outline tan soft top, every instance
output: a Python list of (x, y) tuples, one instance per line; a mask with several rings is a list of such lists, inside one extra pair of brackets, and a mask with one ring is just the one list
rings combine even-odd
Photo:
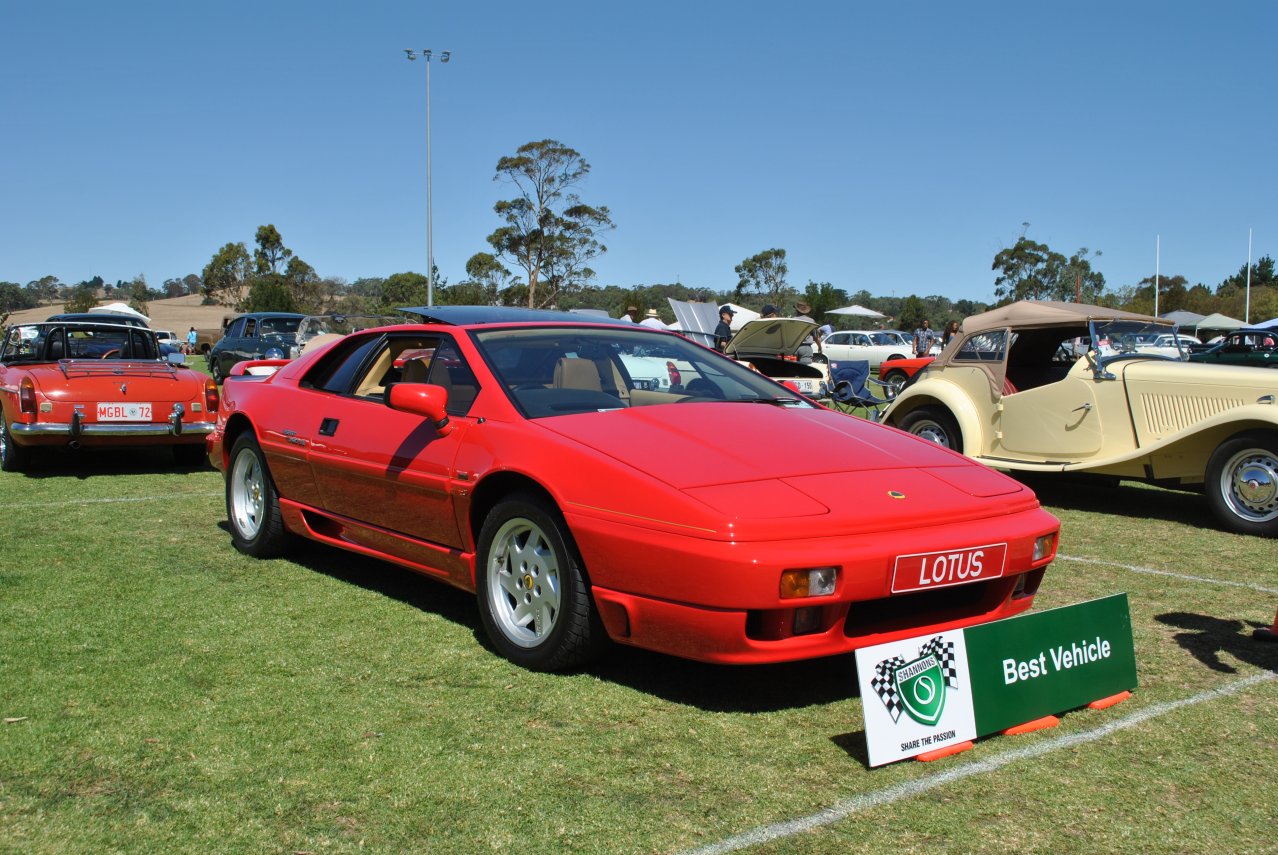
[(961, 325), (961, 332), (965, 334), (985, 330), (1009, 327), (1078, 323), (1093, 319), (1126, 319), (1146, 321), (1172, 326), (1173, 322), (1152, 316), (1086, 304), (1054, 301), (1020, 301), (966, 318)]

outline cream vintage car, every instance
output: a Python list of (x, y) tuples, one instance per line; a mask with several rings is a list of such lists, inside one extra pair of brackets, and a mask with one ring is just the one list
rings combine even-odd
[(954, 449), (997, 469), (1030, 472), (1085, 472), (1204, 492), (1216, 517), (1232, 531), (1278, 537), (1278, 385), (1273, 372), (1259, 368), (1195, 364), (1144, 350), (1132, 343), (1175, 332), (1169, 321), (1085, 304), (1050, 302), (1020, 302), (968, 318), (953, 343), (884, 411), (884, 422)]

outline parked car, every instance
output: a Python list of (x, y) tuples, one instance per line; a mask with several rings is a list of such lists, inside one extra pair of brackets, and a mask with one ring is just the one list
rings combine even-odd
[(289, 358), (298, 358), (309, 344), (327, 341), (360, 330), (405, 323), (407, 318), (400, 316), (385, 316), (332, 313), (325, 315), (304, 316), (298, 324), (293, 343), (288, 352)]
[(778, 382), (789, 384), (805, 395), (814, 398), (827, 396), (831, 387), (829, 368), (824, 358), (819, 357), (807, 364), (797, 362), (799, 348), (819, 328), (815, 322), (796, 318), (762, 318), (747, 322), (733, 334), (727, 345), (727, 355)]
[(180, 340), (171, 330), (165, 330), (155, 329), (154, 332), (158, 341), (174, 346), (180, 346)]
[(826, 336), (822, 342), (822, 352), (831, 363), (850, 360), (864, 360), (868, 362), (872, 371), (881, 371), (880, 365), (885, 362), (913, 357), (912, 348), (899, 342), (894, 336), (882, 331), (837, 331)]
[(226, 325), (223, 337), (205, 354), (210, 373), (219, 384), (228, 376), (232, 367), (242, 361), (266, 358), (286, 358), (295, 342), (295, 336), (304, 315), (297, 313), (269, 312), (255, 312), (236, 316)]
[(1190, 354), (1188, 358), (1190, 362), (1266, 367), (1278, 367), (1278, 329), (1262, 328), (1242, 328), (1227, 333), (1219, 343), (1207, 349)]
[(1160, 333), (1136, 345), (1137, 350), (1176, 359), (1184, 359), (1188, 357), (1193, 347), (1200, 344), (1199, 340), (1191, 336), (1177, 333)]
[(206, 436), (212, 432), (218, 403), (217, 387), (203, 374), (183, 367), (180, 352), (164, 359), (153, 333), (144, 327), (123, 322), (56, 321), (8, 326), (0, 347), (0, 403), (3, 407), (0, 428), (0, 469), (16, 472), (28, 466), (32, 449), (39, 447), (99, 447), (153, 445), (170, 445), (179, 463), (192, 465), (204, 462)]
[[(481, 623), (498, 652), (524, 667), (569, 669), (600, 653), (607, 640), (719, 664), (780, 662), (844, 653), (860, 646), (1002, 618), (1028, 609), (1055, 551), (1059, 524), (1021, 484), (930, 443), (819, 407), (751, 369), (673, 333), (627, 324), (587, 321), (570, 314), (491, 307), (439, 306), (420, 310), (426, 323), (357, 332), (256, 377), (245, 362), (226, 381), (209, 459), (226, 474), (226, 508), (233, 545), (258, 557), (288, 555), (293, 534), (394, 562), (477, 595)], [(654, 358), (693, 365), (699, 376), (680, 393), (632, 388), (621, 354), (639, 348)]]
[(879, 378), (887, 387), (892, 398), (898, 395), (908, 384), (921, 375), (922, 371), (935, 360), (935, 356), (913, 357), (891, 361), (880, 366)]
[[(959, 340), (927, 368), (926, 375), (902, 391), (883, 415), (886, 422), (1005, 470), (1048, 473), (1083, 472), (1204, 491), (1215, 515), (1229, 530), (1278, 537), (1278, 415), (1274, 384), (1266, 373), (1239, 367), (1188, 363), (1142, 350), (1141, 341), (1171, 332), (1170, 322), (1148, 316), (1074, 303), (1020, 302), (966, 319)], [(1079, 341), (1086, 349), (1080, 357), (1073, 356)]]
[[(144, 317), (136, 313), (128, 314), (121, 312), (90, 311), (81, 313), (59, 313), (46, 318), (51, 322), (63, 322), (98, 323), (133, 326), (137, 328), (151, 330)], [(176, 342), (162, 340), (157, 333), (156, 338), (159, 345), (161, 358), (166, 358), (171, 354), (181, 354), (181, 349)]]

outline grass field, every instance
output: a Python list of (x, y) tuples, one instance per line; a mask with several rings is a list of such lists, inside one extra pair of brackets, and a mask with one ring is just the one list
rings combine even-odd
[(556, 676), (521, 671), (486, 649), (472, 598), (394, 567), (316, 546), (304, 546), (288, 560), (260, 562), (234, 552), (226, 531), (219, 473), (173, 470), (166, 452), (46, 460), (34, 475), (0, 475), (5, 554), (0, 573), (0, 851), (28, 853), (172, 852), (285, 853), (372, 852), (718, 852), (740, 847), (759, 853), (903, 852), (1272, 852), (1277, 849), (1278, 645), (1252, 641), (1252, 628), (1272, 623), (1278, 603), (1278, 544), (1208, 529), (1201, 498), (1149, 488), (1046, 485), (1040, 497), (1064, 521), (1062, 556), (1049, 571), (1036, 605), (1040, 610), (1126, 590), (1130, 595), (1141, 686), (1131, 700), (1105, 711), (1074, 711), (1055, 730), (980, 741), (974, 751), (935, 763), (906, 762), (871, 771), (865, 764), (861, 709), (851, 657), (774, 667), (717, 668), (621, 648), (586, 673)]

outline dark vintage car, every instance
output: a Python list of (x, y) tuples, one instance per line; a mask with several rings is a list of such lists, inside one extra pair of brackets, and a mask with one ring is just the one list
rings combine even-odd
[(1278, 330), (1262, 327), (1237, 329), (1226, 334), (1221, 342), (1202, 351), (1190, 354), (1187, 361), (1194, 362), (1278, 368)]
[[(288, 555), (295, 535), (394, 562), (477, 595), (480, 621), (498, 652), (534, 670), (572, 668), (598, 653), (607, 640), (716, 663), (770, 663), (841, 654), (870, 644), (999, 619), (1028, 609), (1056, 548), (1059, 525), (1024, 485), (929, 442), (821, 408), (749, 367), (669, 332), (561, 313), (449, 305), (414, 310), (425, 322), (357, 332), (311, 350), (292, 362), (244, 363), (226, 380), (209, 458), (225, 475), (229, 533), (236, 549), (260, 557)], [(635, 387), (624, 356), (675, 364), (696, 380), (661, 390)]]
[(227, 324), (223, 337), (205, 354), (209, 369), (215, 381), (220, 384), (229, 374), (233, 366), (242, 361), (275, 358), (288, 358), (291, 348), (296, 342), (296, 334), (304, 315), (299, 313), (269, 312), (255, 312), (237, 316)]
[(110, 323), (63, 320), (10, 326), (5, 330), (0, 352), (0, 468), (11, 472), (27, 467), (32, 449), (156, 445), (171, 446), (179, 463), (193, 465), (204, 461), (205, 437), (213, 430), (218, 401), (217, 388), (206, 375), (181, 366), (184, 356), (176, 354), (163, 358), (153, 332), (143, 326), (123, 322), (117, 315)]

